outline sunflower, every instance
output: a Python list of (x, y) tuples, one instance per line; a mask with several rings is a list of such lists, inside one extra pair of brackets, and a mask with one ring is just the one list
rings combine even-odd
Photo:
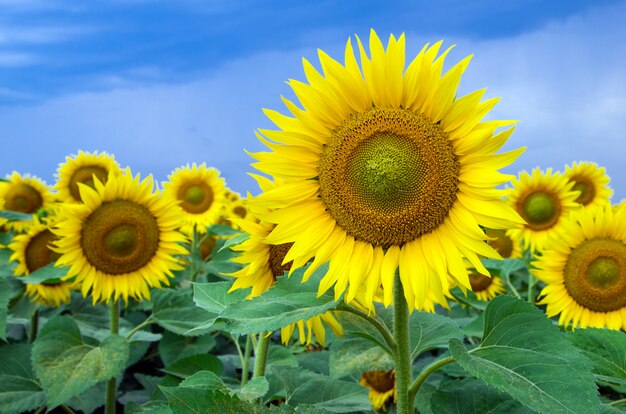
[(471, 289), (479, 300), (484, 301), (488, 301), (492, 299), (496, 296), (507, 291), (500, 277), (493, 275), (489, 277), (476, 272), (470, 273), (470, 279)]
[(563, 230), (558, 237), (552, 238), (534, 264), (537, 269), (530, 269), (536, 277), (547, 284), (540, 294), (541, 299), (539, 303), (547, 305), (546, 312), (549, 318), (559, 314), (559, 325), (567, 326), (571, 323), (573, 327), (607, 327), (615, 330), (626, 329), (626, 209), (615, 213), (609, 205), (590, 209), (582, 209), (572, 214), (563, 226)]
[[(251, 288), (250, 298), (258, 296), (268, 290), (274, 283), (277, 277), (281, 276), (291, 268), (291, 262), (283, 263), (285, 256), (291, 245), (287, 244), (279, 245), (271, 245), (265, 242), (265, 237), (274, 229), (274, 224), (258, 220), (251, 214), (245, 219), (235, 219), (236, 224), (250, 236), (245, 242), (231, 248), (242, 253), (231, 260), (246, 266), (241, 269), (228, 275), (236, 278), (229, 292), (238, 289)], [(318, 343), (325, 347), (325, 329), (322, 322), (328, 325), (335, 334), (342, 335), (342, 327), (330, 311), (306, 320), (291, 324), (281, 329), (281, 339), (283, 343), (287, 344), (297, 326), (300, 343), (309, 345), (313, 340), (313, 334)], [(260, 176), (255, 176), (262, 187), (269, 188), (276, 185)]]
[[(54, 200), (54, 196), (45, 182), (36, 177), (26, 174), (22, 176), (17, 172), (13, 172), (11, 176), (7, 177), (8, 182), (0, 182), (0, 199), (4, 199), (4, 209), (29, 214), (35, 214), (41, 209), (47, 209)], [(14, 221), (7, 223), (8, 227), (18, 232), (22, 232), (27, 229), (31, 222), (29, 219), (22, 221)]]
[(580, 208), (580, 204), (575, 201), (579, 195), (578, 191), (573, 191), (574, 182), (568, 181), (566, 177), (558, 172), (553, 173), (550, 167), (544, 174), (537, 166), (530, 175), (525, 171), (521, 172), (516, 180), (512, 180), (512, 188), (508, 196), (508, 201), (527, 222), (523, 227), (509, 230), (507, 234), (516, 242), (533, 251), (541, 250), (549, 238), (558, 234), (564, 222), (571, 211)]
[(608, 185), (610, 180), (604, 167), (599, 167), (596, 163), (590, 162), (575, 162), (571, 165), (566, 165), (566, 170), (564, 174), (568, 180), (575, 182), (573, 190), (581, 192), (575, 201), (581, 204), (585, 207), (589, 206), (592, 207), (610, 203), (610, 199), (614, 191)]
[(375, 411), (381, 410), (386, 411), (386, 406), (389, 400), (393, 399), (395, 403), (396, 397), (395, 372), (393, 369), (388, 371), (382, 370), (377, 370), (367, 371), (362, 374), (359, 380), (360, 384), (368, 388), (369, 392), (368, 396)]
[(486, 234), (490, 239), (486, 242), (497, 251), (502, 258), (522, 258), (522, 249), (520, 244), (512, 239), (509, 234), (510, 230), (496, 229), (488, 229), (490, 228), (484, 230)]
[(410, 309), (422, 309), (431, 290), (441, 302), (449, 286), (448, 277), (466, 288), (471, 287), (462, 257), (466, 256), (481, 273), (488, 274), (478, 256), (499, 258), (497, 252), (485, 242), (487, 238), (479, 226), (501, 229), (523, 224), (523, 219), (501, 199), (505, 191), (494, 188), (512, 179), (497, 170), (513, 162), (524, 150), (520, 149), (502, 154), (495, 154), (512, 134), (513, 128), (494, 134), (499, 127), (511, 125), (513, 121), (480, 121), (498, 101), (494, 98), (483, 102), (484, 88), (456, 100), (457, 88), (470, 57), (464, 59), (442, 76), (444, 59), (450, 49), (437, 57), (441, 44), (426, 45), (405, 70), (405, 38), (391, 36), (386, 51), (373, 29), (370, 35), (371, 59), (357, 36), (361, 67), (357, 63), (351, 41), (346, 42), (345, 66), (319, 51), (323, 75), (304, 59), (304, 69), (309, 84), (293, 80), (289, 82), (303, 108), (286, 99), (282, 98), (293, 117), (267, 110), (266, 114), (280, 130), (262, 130), (256, 135), (272, 151), (253, 154), (256, 169), (271, 176), (284, 178), (286, 184), (259, 195), (255, 202), (274, 211), (261, 218), (276, 225), (266, 242), (278, 245), (293, 243), (289, 257), (300, 265), (313, 260), (304, 277), (307, 277), (321, 265), (330, 261), (329, 270), (318, 287), (321, 294), (334, 285), (336, 298), (346, 292), (345, 301), (351, 302), (364, 284), (369, 292), (365, 302), (371, 305), (376, 287), (382, 284), (384, 305), (391, 304), (393, 279), (397, 268)]
[(163, 183), (164, 189), (163, 193), (166, 198), (179, 204), (183, 211), (183, 231), (188, 234), (196, 227), (197, 231), (202, 234), (206, 233), (206, 228), (219, 220), (225, 200), (225, 183), (218, 170), (214, 168), (207, 168), (204, 163), (199, 166), (194, 163), (191, 167), (188, 165), (177, 169), (168, 177), (170, 181)]
[(149, 287), (159, 287), (169, 284), (168, 276), (173, 277), (171, 270), (181, 270), (175, 255), (189, 253), (179, 244), (187, 240), (178, 230), (182, 213), (177, 205), (153, 193), (154, 183), (151, 175), (141, 181), (139, 175), (133, 177), (129, 169), (125, 169), (118, 177), (112, 170), (104, 184), (95, 176), (93, 188), (79, 183), (80, 194), (84, 204), (64, 204), (60, 213), (62, 217), (53, 230), (59, 237), (56, 250), (61, 255), (56, 264), (71, 267), (64, 279), (75, 277), (85, 297), (90, 291), (94, 302), (116, 300), (121, 296), (127, 303), (129, 296), (139, 300), (150, 297)]
[(78, 203), (82, 202), (79, 189), (78, 183), (85, 184), (93, 188), (95, 176), (100, 182), (105, 183), (110, 171), (114, 171), (117, 176), (121, 171), (119, 166), (112, 155), (105, 152), (99, 153), (97, 152), (91, 153), (80, 151), (74, 156), (67, 156), (65, 163), (60, 164), (57, 174), (57, 182), (54, 187), (58, 192), (58, 197), (61, 201)]
[(620, 204), (613, 205), (614, 212), (618, 212), (621, 210), (626, 210), (626, 198), (619, 203)]
[[(59, 239), (50, 230), (47, 225), (43, 224), (36, 218), (26, 234), (17, 235), (8, 246), (13, 252), (10, 258), (11, 261), (16, 261), (17, 265), (14, 272), (16, 276), (25, 276), (55, 261), (60, 256), (51, 249), (51, 243)], [(72, 282), (56, 283), (26, 284), (26, 293), (35, 301), (50, 307), (57, 307), (62, 303), (69, 303), (70, 299), (70, 294), (73, 284)]]

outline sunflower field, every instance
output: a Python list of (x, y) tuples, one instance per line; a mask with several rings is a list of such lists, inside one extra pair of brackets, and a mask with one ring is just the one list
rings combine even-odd
[(0, 186), (0, 413), (231, 413), (235, 414), (420, 413), (545, 413), (618, 414), (626, 410), (626, 203), (614, 203), (605, 169), (590, 161), (576, 161), (559, 171), (535, 169), (506, 175), (525, 148), (500, 152), (514, 130), (515, 120), (484, 120), (498, 99), (483, 100), (484, 89), (457, 97), (458, 87), (471, 56), (443, 71), (446, 54), (441, 42), (426, 45), (415, 57), (406, 56), (404, 35), (389, 38), (386, 46), (372, 30), (367, 44), (357, 37), (347, 41), (343, 63), (319, 50), (319, 69), (304, 59), (305, 81), (289, 80), (298, 102), (282, 98), (287, 111), (264, 110), (277, 129), (256, 131), (267, 152), (250, 153), (258, 192), (242, 195), (230, 189), (218, 170), (204, 164), (187, 164), (173, 171), (164, 183), (119, 165), (112, 153), (80, 151), (61, 160), (52, 186), (25, 171), (8, 173)]

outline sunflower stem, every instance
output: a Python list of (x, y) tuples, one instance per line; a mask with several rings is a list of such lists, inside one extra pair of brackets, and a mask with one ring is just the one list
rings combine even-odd
[(534, 305), (535, 299), (534, 291), (534, 287), (536, 280), (534, 276), (529, 272), (528, 281), (528, 301), (529, 303)]
[(249, 370), (249, 363), (251, 352), (251, 335), (246, 335), (246, 345), (245, 345), (243, 361), (242, 366), (242, 371), (241, 386), (244, 386), (248, 382)]
[(192, 273), (191, 282), (195, 282), (197, 277), (198, 271), (196, 267), (195, 260), (196, 252), (198, 248), (198, 237), (197, 226), (194, 222), (193, 227), (190, 253), (191, 257), (191, 269)]
[(506, 277), (505, 280), (506, 280), (506, 284), (511, 293), (513, 293), (517, 298), (522, 299), (522, 297), (517, 290), (513, 285), (509, 277)]
[(404, 290), (398, 272), (396, 272), (394, 279), (393, 291), (394, 297), (393, 331), (396, 344), (396, 349), (394, 353), (394, 362), (396, 374), (397, 414), (413, 414), (413, 400), (409, 398), (409, 387), (411, 383), (411, 370), (412, 366), (410, 356), (409, 314), (408, 305), (404, 294)]
[(384, 347), (382, 343), (379, 343), (380, 346), (391, 355), (395, 354), (397, 345), (392, 333), (389, 330), (386, 325), (377, 318), (369, 315), (359, 309), (358, 309), (343, 302), (335, 310), (351, 313), (365, 320), (371, 324), (374, 328), (378, 330), (383, 337), (388, 347)]
[(37, 336), (38, 331), (39, 313), (39, 308), (37, 307), (31, 316), (30, 320), (29, 331), (28, 339), (30, 343), (34, 342)]
[[(116, 391), (117, 385), (115, 376), (108, 380), (106, 388), (106, 397), (105, 414), (115, 414), (116, 408)], [(119, 332), (119, 304), (118, 300), (112, 300), (110, 303), (110, 329), (111, 335), (117, 335)]]
[(415, 397), (421, 386), (430, 375), (437, 370), (442, 367), (448, 364), (455, 362), (455, 359), (450, 356), (437, 361), (436, 361), (424, 369), (413, 382), (409, 388), (408, 392), (410, 400), (413, 401)]
[(256, 350), (255, 351), (255, 365), (253, 374), (253, 378), (265, 375), (265, 371), (266, 367), (271, 333), (269, 332), (265, 332), (260, 334)]
[(154, 323), (154, 320), (152, 320), (152, 316), (151, 314), (148, 318), (134, 328), (126, 335), (126, 339), (129, 340), (138, 332), (145, 327), (149, 325)]

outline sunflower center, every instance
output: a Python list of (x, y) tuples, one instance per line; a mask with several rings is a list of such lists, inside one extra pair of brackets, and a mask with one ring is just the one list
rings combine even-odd
[(244, 207), (240, 206), (238, 206), (233, 209), (233, 214), (234, 214), (241, 218), (245, 218), (247, 211)]
[(480, 292), (485, 290), (493, 283), (493, 279), (484, 275), (477, 273), (470, 273), (469, 278), (470, 284), (473, 292)]
[(81, 183), (87, 185), (92, 188), (94, 188), (94, 176), (102, 183), (106, 183), (108, 171), (104, 168), (99, 166), (84, 166), (76, 169), (76, 170), (72, 175), (69, 181), (69, 189), (70, 193), (75, 200), (82, 200), (80, 193), (78, 184)]
[(534, 230), (544, 230), (553, 226), (558, 220), (561, 208), (559, 202), (552, 194), (542, 191), (537, 191), (530, 194), (521, 201), (521, 208), (518, 209), (522, 216), (526, 220), (528, 227)]
[(275, 281), (277, 277), (284, 275), (283, 274), (291, 269), (292, 262), (289, 262), (283, 265), (282, 263), (287, 253), (293, 244), (294, 243), (284, 243), (286, 244), (274, 245), (270, 245), (269, 262), (269, 268)]
[(608, 312), (620, 309), (626, 306), (626, 244), (612, 238), (586, 240), (570, 252), (564, 270), (564, 281), (565, 287), (574, 300), (584, 307), (597, 312)]
[(5, 195), (5, 209), (29, 214), (36, 213), (43, 205), (43, 198), (38, 190), (27, 184), (22, 183), (11, 185)]
[(319, 170), (320, 195), (330, 214), (345, 231), (357, 239), (378, 246), (402, 245), (434, 230), (443, 222), (456, 199), (457, 186), (460, 166), (454, 153), (452, 144), (439, 125), (431, 123), (424, 115), (400, 108), (372, 108), (363, 113), (354, 114), (334, 131), (320, 157)]
[(25, 264), (28, 271), (30, 273), (55, 261), (61, 256), (50, 248), (50, 243), (58, 240), (58, 237), (49, 230), (44, 230), (32, 238), (25, 249)]
[(193, 214), (201, 214), (208, 210), (211, 206), (213, 202), (213, 192), (210, 187), (206, 183), (201, 182), (197, 183), (189, 183), (180, 187), (177, 194), (177, 197), (180, 202), (180, 206), (187, 212)]
[(387, 392), (391, 390), (395, 387), (395, 374), (393, 370), (388, 371), (380, 370), (375, 370), (371, 371), (367, 371), (362, 374), (362, 379), (364, 379), (368, 386), (381, 393)]
[(203, 261), (207, 261), (210, 257), (214, 248), (215, 248), (217, 244), (214, 238), (210, 236), (205, 237), (199, 247), (200, 255)]
[(487, 236), (494, 239), (487, 241), (489, 245), (493, 248), (504, 258), (508, 258), (512, 256), (513, 250), (513, 242), (511, 238), (507, 236), (505, 230), (497, 229), (486, 229), (485, 231)]
[(146, 207), (133, 201), (125, 200), (115, 200), (104, 203), (91, 213), (83, 225), (81, 232), (81, 244), (83, 253), (91, 265), (103, 273), (114, 275), (129, 273), (141, 268), (150, 262), (159, 248), (160, 236), (160, 230), (155, 218)]
[(581, 192), (575, 201), (578, 203), (585, 205), (589, 204), (595, 198), (596, 192), (595, 186), (588, 180), (582, 177), (575, 177), (571, 180), (577, 183), (573, 186), (572, 190)]

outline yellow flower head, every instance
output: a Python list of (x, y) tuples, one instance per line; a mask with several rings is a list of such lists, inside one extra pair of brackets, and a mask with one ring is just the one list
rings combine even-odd
[(64, 279), (75, 277), (85, 297), (90, 291), (94, 302), (116, 300), (121, 297), (126, 301), (131, 297), (141, 300), (150, 297), (149, 287), (159, 287), (169, 284), (168, 276), (173, 277), (171, 271), (181, 269), (175, 255), (188, 253), (179, 243), (186, 241), (184, 235), (179, 232), (181, 212), (178, 206), (153, 192), (154, 185), (151, 175), (140, 182), (139, 175), (133, 176), (128, 168), (119, 177), (110, 171), (106, 183), (101, 183), (96, 177), (93, 188), (79, 183), (80, 193), (83, 204), (64, 204), (60, 212), (61, 218), (53, 231), (59, 238), (55, 250), (61, 255), (56, 264), (71, 267)]
[(494, 248), (502, 258), (522, 258), (522, 249), (520, 244), (512, 239), (510, 235), (510, 230), (494, 229), (485, 229), (485, 233), (490, 238), (487, 242), (490, 246)]
[(78, 184), (81, 183), (94, 188), (94, 176), (101, 182), (105, 184), (110, 171), (112, 171), (118, 176), (121, 172), (120, 168), (113, 156), (105, 152), (99, 153), (97, 152), (91, 153), (80, 151), (74, 156), (67, 156), (65, 163), (60, 164), (57, 174), (57, 182), (55, 188), (58, 192), (58, 198), (63, 202), (69, 202), (78, 203), (82, 202)]
[(482, 301), (488, 301), (492, 299), (496, 296), (506, 291), (503, 281), (500, 277), (493, 275), (489, 277), (476, 272), (470, 273), (470, 281), (472, 289), (478, 299)]
[(535, 168), (530, 175), (525, 171), (521, 172), (516, 180), (511, 181), (513, 187), (508, 196), (509, 204), (525, 219), (526, 223), (523, 227), (509, 230), (507, 234), (517, 243), (521, 244), (532, 251), (541, 250), (549, 238), (557, 234), (571, 211), (580, 208), (580, 204), (574, 201), (580, 195), (578, 191), (571, 190), (575, 183), (569, 181), (560, 173), (547, 169), (544, 174), (539, 168)]
[(375, 411), (381, 410), (386, 411), (386, 406), (390, 400), (396, 401), (396, 388), (395, 371), (393, 370), (388, 371), (380, 370), (364, 371), (359, 380), (360, 384), (368, 388), (369, 390), (369, 398)]
[(202, 234), (206, 233), (206, 228), (219, 220), (225, 200), (225, 183), (218, 170), (214, 168), (208, 168), (204, 163), (199, 166), (194, 163), (191, 167), (188, 165), (177, 169), (168, 177), (170, 181), (163, 183), (164, 190), (163, 194), (168, 200), (178, 203), (182, 209), (183, 223), (182, 230), (189, 235), (195, 225), (198, 232)]
[[(41, 209), (47, 209), (54, 200), (54, 196), (45, 182), (38, 178), (28, 174), (22, 175), (14, 171), (11, 176), (7, 177), (8, 182), (0, 182), (0, 199), (4, 199), (4, 209), (29, 214), (35, 214)], [(16, 231), (21, 232), (27, 229), (31, 222), (30, 220), (27, 221), (15, 221), (7, 223), (8, 227)]]
[[(36, 218), (35, 218), (27, 233), (15, 236), (9, 247), (13, 252), (9, 260), (18, 262), (14, 272), (16, 276), (23, 276), (28, 275), (36, 270), (56, 261), (59, 255), (51, 249), (51, 243), (59, 239), (50, 230), (47, 225), (43, 224)], [(73, 283), (71, 282), (61, 282), (63, 283), (37, 284), (26, 284), (26, 292), (33, 300), (50, 307), (57, 307), (62, 303), (69, 303), (70, 297), (70, 293)]]
[(536, 269), (530, 271), (548, 285), (540, 293), (542, 300), (538, 303), (547, 305), (546, 314), (550, 317), (560, 314), (559, 324), (567, 327), (571, 323), (572, 327), (607, 327), (615, 330), (626, 329), (626, 209), (616, 212), (609, 206), (574, 211), (563, 225), (562, 230), (557, 237), (551, 238), (540, 256), (534, 264)]
[(462, 258), (466, 256), (481, 273), (488, 274), (478, 257), (500, 257), (485, 241), (487, 237), (480, 226), (503, 229), (523, 224), (523, 219), (501, 199), (505, 191), (496, 188), (512, 178), (497, 171), (510, 164), (522, 153), (522, 149), (496, 155), (512, 133), (513, 127), (496, 134), (498, 128), (511, 125), (512, 121), (481, 121), (498, 100), (492, 99), (481, 102), (485, 89), (457, 99), (457, 88), (470, 57), (464, 59), (442, 75), (444, 59), (450, 49), (438, 56), (441, 44), (428, 45), (405, 67), (405, 37), (390, 36), (386, 49), (373, 30), (369, 42), (369, 54), (357, 36), (360, 66), (356, 59), (351, 40), (347, 41), (344, 65), (320, 51), (321, 74), (305, 59), (304, 70), (308, 83), (291, 80), (290, 84), (301, 106), (283, 98), (291, 116), (266, 109), (265, 114), (278, 126), (279, 130), (263, 130), (257, 135), (271, 151), (253, 154), (256, 168), (266, 174), (284, 179), (285, 184), (257, 196), (254, 202), (273, 210), (262, 219), (277, 225), (267, 237), (267, 243), (278, 245), (293, 243), (286, 260), (295, 260), (291, 270), (313, 259), (305, 278), (324, 263), (330, 262), (329, 270), (319, 286), (320, 294), (334, 285), (336, 298), (346, 292), (344, 298), (350, 303), (363, 288), (368, 292), (364, 302), (371, 306), (377, 288), (382, 285), (384, 305), (391, 304), (394, 275), (398, 269), (409, 308), (423, 309), (431, 291), (441, 304), (450, 286), (449, 279), (469, 289), (471, 284)]
[(566, 169), (564, 174), (568, 180), (574, 182), (573, 190), (581, 192), (575, 201), (581, 204), (585, 207), (594, 207), (609, 204), (613, 191), (608, 185), (610, 180), (604, 167), (599, 167), (596, 163), (590, 162), (574, 162), (571, 166), (567, 164)]

